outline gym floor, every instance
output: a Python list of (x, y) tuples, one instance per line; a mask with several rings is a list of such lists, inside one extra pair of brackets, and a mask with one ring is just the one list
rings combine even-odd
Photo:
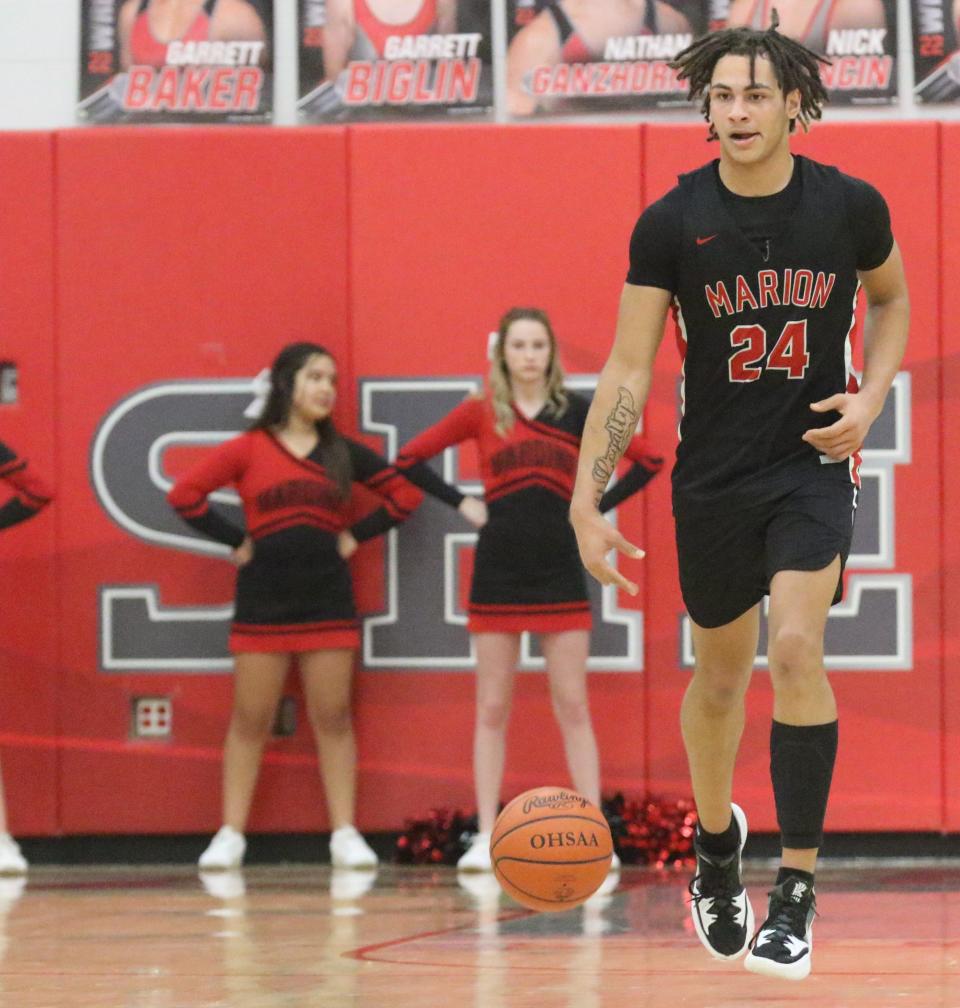
[[(204, 875), (182, 866), (36, 868), (27, 879), (0, 878), (0, 1007), (5, 1008), (428, 1008), (632, 1008), (780, 1006), (960, 1007), (960, 861), (824, 862), (818, 873), (819, 918), (815, 925), (814, 974), (798, 984), (748, 974), (740, 963), (713, 962), (692, 933), (686, 906), (687, 872), (623, 869), (613, 891), (596, 895), (582, 907), (556, 914), (534, 914), (510, 902), (490, 876), (458, 876), (454, 870), (384, 866), (377, 873), (339, 872), (313, 865), (256, 866), (239, 872)], [(759, 916), (774, 869), (770, 862), (748, 862), (746, 878)]]

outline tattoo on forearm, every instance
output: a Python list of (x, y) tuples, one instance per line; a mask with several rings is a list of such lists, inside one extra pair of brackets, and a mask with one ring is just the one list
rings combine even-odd
[(604, 424), (609, 436), (608, 445), (603, 455), (596, 458), (593, 463), (592, 474), (597, 485), (595, 489), (595, 499), (598, 504), (621, 456), (624, 452), (632, 437), (639, 419), (639, 412), (635, 401), (629, 390), (621, 386), (617, 390), (618, 398)]

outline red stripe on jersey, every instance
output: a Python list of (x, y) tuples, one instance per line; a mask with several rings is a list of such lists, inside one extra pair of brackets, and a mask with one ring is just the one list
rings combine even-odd
[(543, 423), (537, 421), (524, 415), (515, 405), (511, 403), (513, 409), (516, 416), (520, 423), (541, 434), (547, 437), (555, 438), (575, 447), (579, 448), (579, 438), (567, 432)]
[(9, 483), (24, 504), (38, 510), (50, 502), (53, 498), (53, 491), (28, 468), (27, 460), (17, 457), (0, 470), (0, 477)]
[(342, 529), (342, 521), (327, 516), (322, 513), (301, 510), (287, 513), (251, 527), (248, 531), (253, 538), (260, 538), (287, 528), (302, 526), (314, 527), (335, 535)]
[(193, 518), (201, 516), (208, 512), (208, 503), (205, 497), (198, 500), (195, 504), (189, 505), (179, 505), (175, 507), (176, 512), (184, 518)]
[(590, 607), (588, 602), (581, 600), (577, 601), (554, 603), (522, 604), (503, 604), (470, 602), (468, 607), (470, 611), (483, 614), (523, 614), (589, 611)]
[(555, 494), (565, 501), (570, 499), (570, 490), (569, 486), (558, 481), (553, 481), (540, 472), (519, 477), (512, 481), (504, 483), (485, 493), (485, 499), (489, 503), (508, 495), (534, 486), (538, 486)]

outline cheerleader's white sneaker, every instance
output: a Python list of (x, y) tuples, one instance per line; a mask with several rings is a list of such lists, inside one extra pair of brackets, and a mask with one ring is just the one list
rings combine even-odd
[(458, 871), (475, 872), (491, 872), (493, 868), (490, 852), (490, 841), (491, 837), (489, 833), (476, 833), (473, 837), (467, 850), (458, 860), (457, 867)]
[(27, 872), (28, 864), (14, 838), (8, 833), (0, 833), (0, 875), (21, 875)]
[(368, 869), (375, 868), (378, 864), (378, 858), (376, 854), (353, 825), (345, 825), (332, 832), (330, 839), (330, 853), (332, 865), (337, 868)]
[(244, 835), (232, 827), (225, 825), (215, 834), (208, 846), (199, 859), (199, 868), (203, 870), (226, 870), (239, 868), (242, 863), (246, 848), (246, 841)]

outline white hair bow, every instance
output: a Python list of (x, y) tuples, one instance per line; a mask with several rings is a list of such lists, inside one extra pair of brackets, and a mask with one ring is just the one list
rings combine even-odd
[(272, 388), (270, 368), (264, 368), (251, 380), (251, 388), (254, 398), (244, 411), (244, 417), (251, 419), (257, 419), (261, 417)]

